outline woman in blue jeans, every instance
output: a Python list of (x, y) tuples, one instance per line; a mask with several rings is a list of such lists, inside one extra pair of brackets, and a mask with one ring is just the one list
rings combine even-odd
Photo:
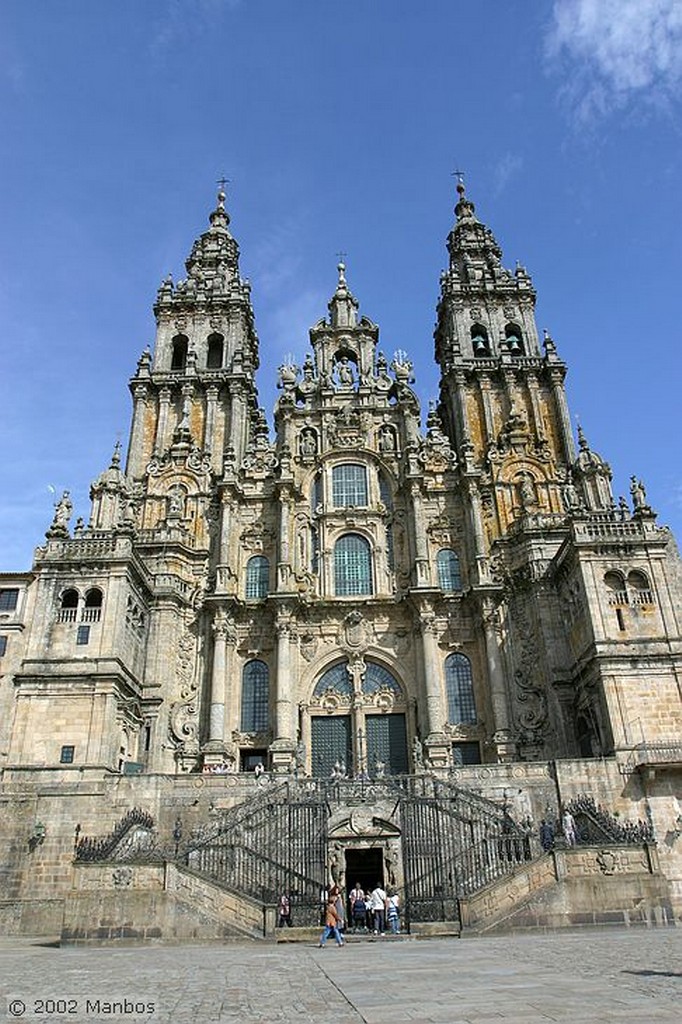
[(322, 948), (326, 945), (326, 941), (331, 935), (335, 938), (337, 946), (344, 946), (344, 941), (341, 936), (338, 927), (340, 917), (335, 906), (335, 900), (333, 896), (327, 900), (325, 913), (324, 930), (320, 938), (319, 947)]

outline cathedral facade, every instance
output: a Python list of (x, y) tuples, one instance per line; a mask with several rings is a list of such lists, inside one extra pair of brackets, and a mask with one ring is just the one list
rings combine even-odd
[[(681, 826), (682, 706), (681, 573), (673, 537), (657, 521), (640, 480), (632, 477), (630, 502), (613, 500), (610, 468), (580, 431), (574, 441), (564, 385), (566, 368), (550, 335), (537, 333), (534, 286), (525, 268), (504, 269), (500, 247), (460, 184), (437, 312), (435, 355), (440, 371), (440, 397), (423, 419), (407, 354), (383, 354), (377, 325), (361, 313), (341, 263), (326, 315), (313, 326), (303, 365), (281, 365), (272, 437), (255, 386), (260, 353), (249, 286), (242, 278), (223, 193), (186, 261), (186, 279), (163, 281), (154, 304), (156, 337), (131, 379), (132, 419), (126, 458), (116, 446), (110, 465), (91, 485), (91, 518), (72, 523), (71, 500), (65, 492), (30, 571), (0, 576), (0, 768), (11, 791), (43, 779), (165, 776), (248, 775), (256, 769), (284, 777), (371, 779), (423, 773), (463, 778), (480, 767), (518, 766), (517, 779), (540, 764), (621, 765), (652, 780), (647, 814), (657, 793), (664, 828)], [(641, 817), (642, 790), (610, 796), (623, 809), (632, 798)], [(682, 891), (682, 867), (671, 844), (671, 876)]]

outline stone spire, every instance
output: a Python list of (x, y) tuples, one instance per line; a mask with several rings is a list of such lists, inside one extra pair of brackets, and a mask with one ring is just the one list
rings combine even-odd
[(602, 511), (609, 510), (615, 506), (611, 487), (612, 473), (610, 466), (602, 458), (599, 454), (591, 450), (581, 426), (578, 424), (578, 435), (579, 451), (573, 467), (573, 474), (574, 478), (581, 488), (588, 511)]
[(349, 290), (345, 276), (346, 267), (344, 262), (340, 261), (337, 266), (338, 278), (337, 288), (328, 305), (330, 323), (332, 327), (356, 327), (359, 304)]

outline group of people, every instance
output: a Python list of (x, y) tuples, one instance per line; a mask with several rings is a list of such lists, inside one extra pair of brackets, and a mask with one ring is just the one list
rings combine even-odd
[[(371, 892), (365, 892), (359, 882), (357, 882), (349, 894), (350, 926), (353, 932), (361, 931), (381, 936), (389, 929), (394, 934), (400, 933), (400, 899), (396, 890), (388, 894), (379, 881)], [(334, 885), (326, 895), (324, 911), (324, 928), (318, 946), (325, 947), (328, 938), (333, 937), (339, 947), (345, 943), (342, 933), (346, 930), (346, 912), (343, 896), (338, 886)]]

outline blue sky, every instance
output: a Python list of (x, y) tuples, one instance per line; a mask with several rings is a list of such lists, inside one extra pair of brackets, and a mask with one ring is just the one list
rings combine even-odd
[(304, 354), (308, 327), (323, 314), (335, 284), (337, 251), (345, 251), (348, 281), (365, 314), (380, 324), (383, 350), (405, 349), (413, 358), (422, 402), (438, 394), (432, 337), (439, 273), (446, 262), (445, 238), (453, 222), (454, 168), (462, 168), (479, 217), (495, 231), (508, 267), (519, 260), (531, 271), (538, 294), (538, 323), (549, 329), (569, 367), (568, 399), (591, 444), (613, 465), (615, 494), (626, 493), (630, 474), (641, 476), (660, 519), (682, 536), (682, 477), (678, 447), (680, 388), (681, 163), (682, 7), (677, 0), (433, 0), (346, 0), (16, 0), (0, 5), (0, 161), (0, 312), (4, 338), (0, 380), (3, 421), (0, 496), (0, 569), (27, 570), (52, 516), (52, 488), (71, 490), (77, 515), (89, 516), (89, 483), (107, 465), (116, 436), (127, 437), (131, 404), (126, 386), (140, 352), (155, 337), (151, 305), (164, 275), (183, 276), (183, 262), (215, 202), (216, 179), (226, 174), (233, 233), (240, 243), (242, 274), (250, 279), (261, 348), (260, 395), (268, 411), (275, 397), (276, 368), (285, 353)]

